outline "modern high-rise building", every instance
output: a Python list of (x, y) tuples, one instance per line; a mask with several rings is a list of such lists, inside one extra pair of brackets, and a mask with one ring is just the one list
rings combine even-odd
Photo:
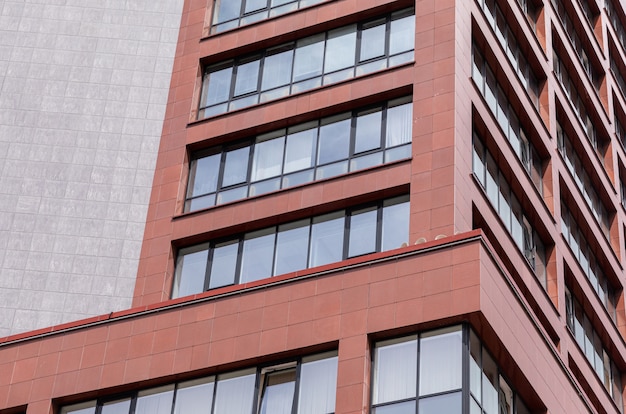
[(146, 413), (269, 414), (430, 414), (623, 413), (626, 364), (626, 311), (624, 299), (626, 244), (626, 12), (620, 0), (309, 0), (185, 0), (132, 304), (130, 308), (0, 339), (0, 414), (142, 414)]

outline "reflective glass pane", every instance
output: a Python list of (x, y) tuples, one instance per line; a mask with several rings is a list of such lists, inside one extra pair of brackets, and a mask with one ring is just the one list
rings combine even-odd
[(246, 0), (245, 7), (245, 13), (248, 13), (262, 9), (267, 7), (267, 0)]
[(101, 414), (128, 414), (129, 412), (131, 401), (130, 399), (124, 399), (122, 400), (114, 401), (103, 403), (101, 409)]
[(381, 24), (363, 29), (361, 33), (361, 42), (360, 61), (362, 61), (378, 57), (384, 56), (385, 52), (385, 36), (386, 26), (383, 21)]
[(286, 144), (285, 161), (284, 172), (287, 173), (309, 168), (313, 166), (315, 158), (315, 149), (317, 142), (317, 127), (295, 132), (289, 131)]
[(294, 82), (318, 76), (322, 74), (322, 67), (324, 51), (324, 34), (314, 36), (300, 40), (297, 43), (294, 60), (293, 79)]
[(391, 21), (390, 46), (390, 55), (392, 55), (414, 49), (415, 31), (415, 16), (414, 15)]
[(280, 226), (278, 231), (276, 251), (276, 261), (274, 274), (283, 274), (306, 268), (307, 264), (308, 248), (310, 223), (309, 219), (300, 221)]
[(389, 108), (387, 112), (386, 131), (386, 147), (390, 147), (410, 143), (412, 140), (412, 118), (413, 112), (412, 103), (405, 104)]
[(332, 177), (339, 175), (344, 174), (348, 172), (348, 161), (344, 161), (332, 164), (328, 164), (322, 167), (317, 167), (316, 172), (315, 179), (319, 180)]
[(379, 152), (369, 154), (353, 158), (350, 161), (350, 171), (355, 171), (379, 165), (383, 163), (383, 153)]
[(226, 154), (222, 183), (222, 187), (226, 187), (235, 184), (245, 182), (247, 178), (247, 175), (250, 147), (245, 147), (229, 151)]
[(200, 106), (208, 106), (227, 101), (229, 97), (232, 74), (233, 67), (229, 67), (211, 72), (205, 77), (203, 87), (203, 98)]
[(371, 209), (362, 210), (353, 212), (350, 217), (349, 240), (349, 249), (348, 256), (351, 257), (374, 252), (376, 251), (377, 216), (377, 208), (369, 208)]
[(253, 92), (257, 90), (257, 83), (259, 71), (260, 60), (255, 60), (247, 63), (239, 64), (237, 68), (235, 86), (234, 96), (237, 96)]
[(455, 392), (457, 393), (445, 394), (431, 397), (419, 400), (419, 413), (422, 414), (462, 414), (462, 405), (461, 392)]
[(383, 208), (382, 239), (381, 250), (385, 251), (401, 247), (403, 243), (408, 243), (409, 223), (409, 207), (408, 198), (404, 197), (399, 198), (386, 201)]
[(216, 11), (214, 15), (214, 23), (218, 23), (233, 19), (238, 18), (241, 12), (241, 0), (216, 0), (215, 7)]
[(337, 375), (337, 356), (320, 359), (303, 359), (300, 371), (300, 380), (298, 402), (298, 414), (320, 414), (333, 413), (335, 410), (335, 402)]
[(415, 409), (416, 411), (415, 404), (416, 406), (415, 400), (411, 400), (406, 402), (388, 405), (383, 406), (379, 407), (375, 407), (372, 411), (373, 414), (415, 414)]
[[(462, 354), (462, 330), (458, 327), (453, 328), (448, 328), (427, 333), (420, 338), (420, 378), (428, 380), (420, 381), (420, 396), (458, 389), (461, 389), (462, 375), (462, 368), (461, 364)], [(444, 410), (441, 412), (448, 412)]]
[(256, 375), (254, 370), (247, 370), (218, 376), (214, 410), (212, 414), (250, 414), (251, 410), (253, 406), (255, 390)]
[(308, 267), (318, 266), (342, 260), (343, 254), (344, 224), (345, 219), (343, 211), (338, 212), (316, 217), (313, 222), (311, 237), (311, 251), (309, 260), (310, 266)]
[(221, 154), (216, 154), (194, 160), (193, 160), (190, 167), (189, 192), (188, 197), (196, 196), (211, 193), (215, 191), (217, 187), (217, 182), (219, 170)]
[(197, 380), (179, 383), (176, 395), (174, 414), (183, 414), (208, 413), (208, 407), (212, 406), (214, 382), (212, 377)]
[(247, 195), (248, 190), (247, 186), (243, 186), (245, 187), (240, 187), (220, 192), (217, 197), (216, 203), (221, 204), (238, 200), (245, 198)]
[(292, 410), (294, 396), (296, 376), (296, 370), (293, 368), (276, 372), (268, 373), (263, 379), (264, 382), (262, 392), (260, 414), (290, 414)]
[(381, 142), (382, 112), (379, 110), (372, 113), (360, 115), (357, 117), (356, 124), (356, 133), (354, 154), (374, 149), (380, 148)]
[(244, 283), (272, 276), (272, 267), (274, 255), (274, 249), (275, 233), (273, 228), (246, 234), (243, 247), (243, 255), (242, 259), (240, 283)]
[(140, 392), (138, 395), (136, 403), (135, 414), (171, 414), (174, 392), (174, 384)]
[(188, 249), (181, 249), (176, 266), (174, 286), (172, 294), (172, 298), (180, 297), (202, 292), (204, 287), (208, 256), (208, 246), (203, 248), (195, 247)]
[(339, 160), (346, 159), (349, 155), (349, 154), (351, 119), (350, 118), (326, 124), (320, 127), (319, 140), (318, 165), (320, 165)]
[(262, 86), (262, 90), (266, 90), (288, 84), (291, 80), (291, 72), (293, 57), (293, 50), (288, 50), (283, 52), (267, 56), (264, 61)]
[(280, 137), (256, 143), (254, 151), (251, 180), (252, 182), (280, 175), (282, 168), (284, 144), (284, 137)]
[(209, 286), (210, 289), (228, 285), (235, 283), (235, 274), (239, 244), (237, 240), (232, 241), (216, 245), (213, 250), (213, 254), (211, 266), (211, 270)]
[(341, 69), (353, 66), (355, 63), (356, 39), (356, 25), (352, 25), (344, 27), (328, 32), (328, 39), (326, 43), (326, 51), (324, 67), (324, 73), (329, 73)]
[(378, 404), (411, 398), (416, 396), (417, 364), (417, 339), (413, 337), (396, 340), (388, 341), (377, 344), (374, 359), (374, 380), (373, 403)]

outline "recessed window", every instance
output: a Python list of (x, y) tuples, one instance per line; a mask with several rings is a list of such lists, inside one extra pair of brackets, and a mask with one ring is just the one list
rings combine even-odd
[(371, 107), (337, 115), (261, 135), (242, 143), (212, 149), (195, 154), (190, 164), (190, 174), (185, 211), (193, 211), (314, 181), (410, 157), (412, 136), (412, 104), (408, 96)]
[(497, 81), (493, 71), (474, 43), (473, 50), (472, 76), (475, 83), (490, 109), (513, 150), (521, 162), (539, 193), (543, 194), (543, 185), (542, 180), (543, 172), (542, 161), (534, 145), (528, 138), (528, 133), (519, 120), (517, 113), (510, 103), (508, 97), (503, 88)]
[(547, 290), (546, 267), (546, 256), (544, 244), (540, 236), (532, 226), (529, 219), (522, 209), (520, 201), (511, 189), (509, 184), (498, 166), (496, 160), (477, 133), (474, 133), (473, 144), (473, 173), (483, 188), (489, 201), (498, 214), (506, 229), (510, 234), (513, 240), (528, 262), (542, 286)]
[(343, 27), (268, 49), (256, 54), (217, 64), (206, 66), (204, 74), (198, 117), (201, 119), (319, 87), (408, 62), (414, 60), (415, 18), (413, 9), (406, 9), (373, 21)]
[(408, 241), (409, 209), (408, 196), (400, 196), (365, 206), (339, 211), (243, 234), (231, 239), (207, 243), (180, 249), (177, 260), (172, 298), (181, 297), (228, 285), (245, 283), (303, 269), (341, 261), (348, 258), (376, 252), (398, 248)]
[(565, 294), (566, 306), (567, 324), (581, 350), (590, 364), (596, 374), (621, 411), (622, 411), (622, 391), (621, 374), (612, 360), (602, 342), (598, 333), (593, 327), (590, 317), (586, 313), (582, 305), (572, 294), (568, 286), (566, 286)]
[(337, 376), (337, 351), (304, 357), (278, 365), (266, 366), (225, 373), (136, 392), (123, 398), (111, 399), (104, 398), (61, 408), (61, 414), (183, 414), (196, 413), (219, 414), (334, 414)]
[(262, 20), (283, 14), (320, 3), (327, 0), (215, 0), (211, 33), (217, 33)]
[[(458, 413), (462, 412), (463, 398), (469, 398), (470, 413), (507, 413), (526, 414), (530, 412), (505, 379), (491, 356), (482, 346), (480, 341), (468, 326), (456, 326), (391, 340), (382, 341), (375, 344), (372, 385), (372, 414), (421, 414)], [(469, 349), (470, 357), (465, 359)], [(470, 392), (463, 393), (467, 388)]]

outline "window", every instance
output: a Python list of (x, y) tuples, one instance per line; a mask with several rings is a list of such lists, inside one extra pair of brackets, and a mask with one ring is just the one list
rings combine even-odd
[(259, 367), (216, 375), (137, 392), (132, 395), (112, 400), (104, 398), (74, 405), (62, 407), (61, 414), (184, 414), (192, 413), (229, 414), (334, 414), (337, 371), (337, 351), (305, 357), (278, 365)]
[(413, 9), (406, 9), (373, 21), (343, 27), (268, 49), (253, 55), (205, 67), (198, 119), (204, 118), (290, 95), (412, 61), (414, 57), (415, 19)]
[(599, 91), (601, 80), (600, 74), (598, 72), (592, 64), (585, 50), (585, 48), (577, 32), (577, 26), (572, 21), (569, 13), (562, 0), (551, 0), (557, 12), (556, 14), (560, 20), (564, 30), (570, 40), (571, 44), (577, 55), (577, 57), (589, 79), (597, 91)]
[(603, 162), (602, 151), (602, 146), (596, 133), (596, 129), (583, 101), (578, 92), (579, 88), (578, 84), (573, 80), (565, 66), (564, 62), (560, 60), (555, 47), (554, 52), (553, 67), (555, 75), (561, 84), (566, 95), (571, 104), (575, 114), (577, 115), (587, 136), (587, 137), (599, 156), (600, 161)]
[(577, 260), (595, 292), (614, 322), (616, 319), (616, 297), (614, 289), (608, 281), (594, 252), (587, 242), (587, 238), (585, 234), (579, 227), (576, 219), (569, 210), (565, 201), (561, 201), (561, 228), (563, 236), (570, 247), (574, 256)]
[(368, 205), (330, 213), (247, 233), (230, 239), (206, 243), (180, 249), (177, 260), (172, 298), (180, 297), (227, 285), (240, 284), (294, 271), (340, 261), (351, 257), (398, 248), (408, 241), (409, 209), (408, 196), (399, 196)]
[(528, 134), (525, 129), (520, 123), (518, 115), (509, 102), (507, 95), (497, 82), (493, 72), (474, 43), (473, 52), (473, 60), (472, 77), (479, 90), (483, 95), (488, 106), (496, 119), (516, 155), (526, 170), (539, 193), (543, 194), (542, 178), (543, 174), (542, 160), (534, 146), (528, 138)]
[[(470, 398), (470, 413), (508, 413), (527, 414), (529, 411), (501, 374), (494, 360), (483, 347), (473, 331), (466, 326), (454, 326), (396, 339), (381, 341), (375, 344), (373, 353), (374, 357), (372, 380), (372, 414), (412, 413), (429, 414), (462, 412), (463, 398)], [(468, 397), (463, 396), (463, 389), (469, 389)], [(505, 407), (507, 411), (499, 411)]]
[(265, 19), (273, 17), (320, 3), (327, 0), (215, 0), (211, 33), (217, 33)]
[(525, 214), (518, 199), (498, 167), (497, 162), (478, 135), (474, 132), (473, 145), (473, 172), (485, 191), (488, 199), (498, 214), (519, 250), (523, 253), (526, 259), (533, 270), (541, 285), (546, 289), (547, 285), (546, 276), (546, 257), (544, 244), (541, 238), (531, 225), (529, 220)]
[(194, 211), (220, 204), (350, 172), (410, 157), (412, 136), (412, 104), (409, 96), (374, 106), (330, 117), (257, 136), (252, 140), (196, 153), (190, 164), (190, 174), (184, 211)]
[[(496, 37), (506, 54), (524, 88), (526, 89), (533, 104), (538, 108), (539, 106), (539, 84), (536, 76), (520, 47), (520, 43), (509, 26), (504, 14), (498, 4), (493, 0), (478, 0), (489, 23), (496, 34)], [(531, 0), (518, 0), (518, 2), (526, 12), (534, 13), (534, 5)], [(534, 28), (534, 16), (532, 22)]]
[(593, 327), (590, 319), (585, 312), (583, 307), (577, 299), (572, 294), (570, 289), (566, 286), (565, 292), (566, 300), (566, 310), (567, 324), (581, 350), (587, 359), (594, 371), (621, 412), (623, 411), (622, 394), (621, 374), (608, 354), (598, 334)]
[(583, 163), (579, 157), (569, 137), (565, 132), (557, 120), (557, 133), (558, 147), (568, 169), (574, 178), (574, 180), (590, 209), (605, 236), (609, 239), (609, 232), (610, 228), (609, 217), (600, 197), (595, 190), (592, 182), (589, 176), (583, 167)]
[(604, 4), (608, 16), (612, 26), (623, 49), (626, 50), (626, 32), (618, 14), (618, 12), (611, 0), (605, 0)]

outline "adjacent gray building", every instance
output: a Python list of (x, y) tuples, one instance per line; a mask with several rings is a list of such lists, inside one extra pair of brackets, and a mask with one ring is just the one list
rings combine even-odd
[(0, 0), (0, 337), (130, 307), (155, 162), (165, 109), (182, 8), (182, 0)]

